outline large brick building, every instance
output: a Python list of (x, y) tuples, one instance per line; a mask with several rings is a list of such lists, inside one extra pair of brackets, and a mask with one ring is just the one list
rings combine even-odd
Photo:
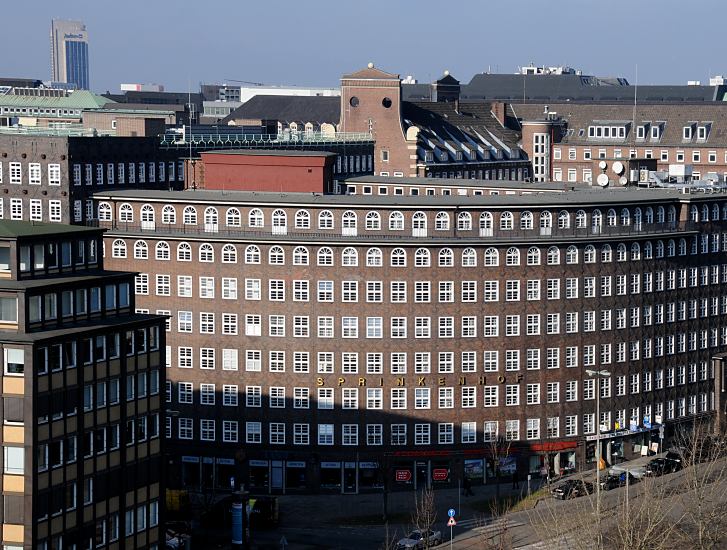
[[(492, 469), (493, 447), (509, 446), (509, 466), (527, 472), (585, 469), (595, 463), (597, 426), (602, 426), (602, 457), (609, 463), (658, 444), (658, 425), (668, 428), (721, 409), (711, 357), (727, 349), (726, 201), (724, 194), (685, 194), (672, 189), (568, 190), (536, 184), (479, 181), (481, 193), (442, 195), (443, 188), (456, 189), (463, 180), (431, 179), (432, 196), (367, 195), (357, 189), (357, 195), (326, 196), (297, 193), (108, 190), (96, 194), (109, 265), (138, 270), (137, 308), (168, 316), (167, 406), (176, 416), (167, 418), (172, 484), (227, 487), (232, 475), (255, 491), (322, 490), (353, 492), (383, 485), (455, 484), (464, 474), (481, 483)], [(611, 374), (596, 384), (587, 369), (605, 369)], [(595, 419), (597, 394), (602, 417)]]
[(2, 390), (2, 545), (5, 550), (28, 548), (43, 550), (68, 548), (159, 549), (163, 544), (161, 525), (164, 493), (160, 428), (162, 409), (160, 389), (165, 384), (163, 317), (135, 314), (134, 273), (104, 269), (102, 233), (100, 229), (35, 222), (0, 220), (0, 346), (3, 368), (0, 378)]

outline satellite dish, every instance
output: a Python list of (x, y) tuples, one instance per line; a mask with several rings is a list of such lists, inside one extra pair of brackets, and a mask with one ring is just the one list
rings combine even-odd
[(599, 163), (599, 167), (601, 170), (605, 170), (607, 168), (607, 164), (605, 160), (601, 160)]
[(612, 166), (612, 168), (613, 172), (619, 175), (623, 174), (625, 169), (623, 163), (620, 161), (616, 161)]
[(628, 178), (625, 176), (621, 176), (619, 179), (619, 183), (622, 187), (623, 186), (627, 185), (628, 181)]
[(609, 177), (605, 174), (599, 174), (596, 181), (599, 186), (604, 187), (608, 186), (609, 182)]

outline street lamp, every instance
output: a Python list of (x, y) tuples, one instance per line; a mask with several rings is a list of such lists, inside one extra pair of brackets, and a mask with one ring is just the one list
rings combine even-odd
[(597, 457), (596, 466), (596, 491), (597, 495), (596, 510), (598, 529), (598, 546), (599, 550), (601, 546), (600, 509), (600, 462), (601, 458), (600, 435), (601, 428), (600, 419), (600, 377), (608, 377), (612, 374), (605, 370), (591, 370), (587, 369), (586, 374), (590, 377), (596, 377), (596, 426), (597, 430), (596, 437), (596, 453)]

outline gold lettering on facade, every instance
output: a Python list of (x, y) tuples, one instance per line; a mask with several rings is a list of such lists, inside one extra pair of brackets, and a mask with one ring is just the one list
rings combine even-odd
[(499, 375), (497, 379), (499, 383), (504, 383), (505, 381), (505, 376), (503, 375)]
[(404, 386), (405, 384), (405, 380), (402, 376), (401, 378), (397, 378), (396, 381), (397, 386)]
[(425, 384), (425, 377), (418, 377), (418, 386), (424, 386)]
[(516, 376), (517, 381), (520, 382), (524, 379), (523, 374), (519, 373)]
[(484, 376), (480, 376), (479, 379), (479, 385), (485, 385), (486, 383), (486, 377)]
[(341, 377), (339, 377), (338, 380), (338, 386), (342, 386), (345, 382), (345, 378)]
[(323, 386), (324, 384), (324, 382), (323, 378), (319, 377), (316, 380), (317, 387), (318, 386)]
[(364, 378), (359, 378), (358, 385), (361, 386), (366, 386), (366, 379)]
[(465, 385), (466, 383), (466, 377), (464, 376), (460, 376), (459, 381), (459, 385)]
[(438, 385), (442, 386), (446, 384), (446, 379), (443, 377), (439, 377), (438, 381)]

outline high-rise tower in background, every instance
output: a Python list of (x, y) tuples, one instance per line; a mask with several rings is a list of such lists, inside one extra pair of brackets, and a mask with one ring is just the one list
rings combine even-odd
[(88, 36), (85, 24), (79, 21), (52, 20), (51, 33), (51, 52), (52, 78), (54, 82), (73, 84), (79, 89), (89, 89), (89, 69)]

